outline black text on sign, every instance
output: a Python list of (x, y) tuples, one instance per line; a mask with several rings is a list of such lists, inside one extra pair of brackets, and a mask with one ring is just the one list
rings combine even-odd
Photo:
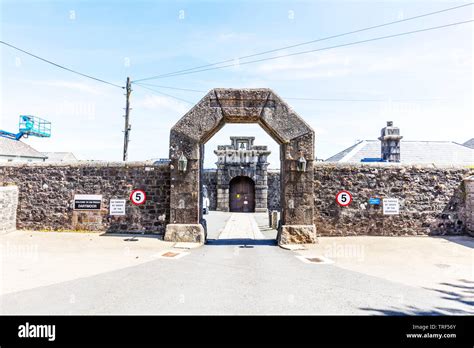
[(351, 194), (347, 191), (343, 191), (345, 190), (338, 192), (336, 196), (336, 202), (341, 206), (349, 206), (353, 199)]
[(133, 204), (138, 205), (144, 204), (146, 200), (146, 193), (142, 190), (133, 190), (130, 196), (130, 200), (131, 200)]

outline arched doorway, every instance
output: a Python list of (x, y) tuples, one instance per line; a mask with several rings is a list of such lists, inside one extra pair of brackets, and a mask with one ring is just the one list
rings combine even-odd
[(280, 145), (281, 173), (280, 183), (281, 187), (281, 225), (277, 238), (279, 244), (292, 244), (296, 243), (307, 244), (316, 242), (316, 227), (314, 223), (314, 131), (273, 91), (265, 88), (243, 89), (218, 88), (210, 91), (172, 127), (170, 134), (170, 198), (169, 220), (164, 237), (165, 241), (184, 242), (197, 242), (204, 243), (206, 238), (205, 231), (206, 222), (202, 213), (202, 205), (201, 184), (204, 147), (205, 143), (227, 123), (257, 123)]
[(237, 176), (230, 181), (229, 186), (229, 212), (255, 212), (255, 182), (251, 178), (243, 176)]

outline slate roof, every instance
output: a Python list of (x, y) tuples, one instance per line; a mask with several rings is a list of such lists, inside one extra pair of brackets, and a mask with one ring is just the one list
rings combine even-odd
[(356, 146), (360, 144), (360, 142), (340, 152), (326, 160), (326, 161), (337, 162), (338, 162), (353, 150)]
[(464, 143), (463, 144), (463, 145), (474, 149), (474, 138), (471, 138), (471, 139), (467, 141)]
[(37, 158), (45, 159), (46, 157), (45, 155), (23, 142), (2, 137), (0, 137), (0, 156), (16, 157)]
[(46, 162), (63, 162), (78, 161), (78, 160), (72, 152), (43, 152), (43, 153), (47, 158)]
[[(454, 142), (446, 141), (402, 141), (400, 145), (401, 163), (410, 164), (454, 164), (463, 165), (474, 164), (474, 149), (468, 147)], [(325, 162), (345, 162), (352, 163), (359, 162), (364, 158), (381, 158), (381, 145), (379, 140), (363, 140), (329, 158)]]

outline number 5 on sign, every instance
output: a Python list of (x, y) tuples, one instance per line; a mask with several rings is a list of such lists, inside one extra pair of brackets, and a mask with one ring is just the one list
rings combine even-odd
[(338, 192), (336, 196), (336, 202), (341, 206), (349, 206), (353, 199), (351, 194), (347, 191), (343, 191), (345, 190)]
[(130, 199), (134, 205), (140, 205), (145, 203), (146, 201), (146, 193), (142, 190), (134, 190), (131, 192)]

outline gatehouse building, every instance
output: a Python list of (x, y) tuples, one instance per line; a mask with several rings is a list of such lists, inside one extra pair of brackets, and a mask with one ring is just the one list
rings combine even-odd
[(216, 209), (219, 211), (244, 212), (267, 212), (268, 187), (267, 170), (269, 163), (266, 161), (270, 153), (267, 146), (263, 145), (254, 145), (255, 137), (249, 136), (235, 136), (230, 137), (231, 145), (220, 145), (214, 152), (217, 156), (217, 205)]

